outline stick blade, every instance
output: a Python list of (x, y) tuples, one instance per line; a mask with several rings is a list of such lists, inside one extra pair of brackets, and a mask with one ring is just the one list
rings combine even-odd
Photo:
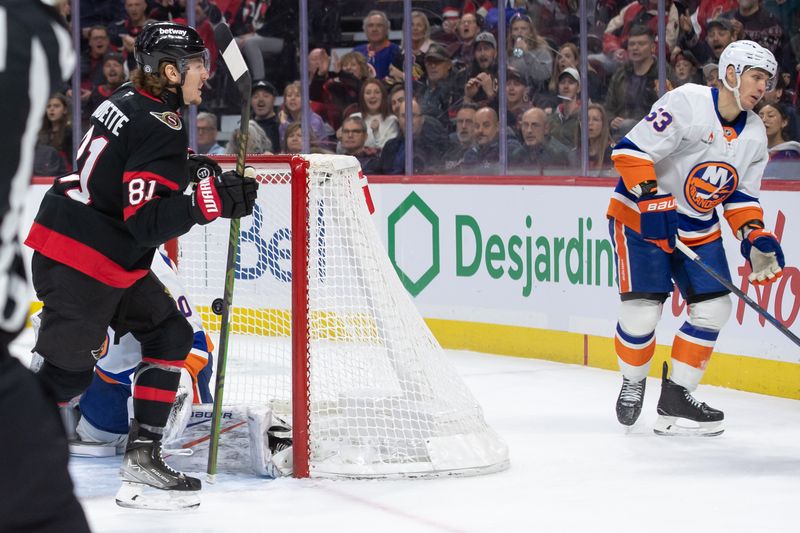
[(227, 23), (221, 22), (214, 27), (214, 36), (222, 58), (226, 65), (233, 79), (239, 87), (241, 93), (249, 95), (251, 83), (251, 77), (245, 61)]

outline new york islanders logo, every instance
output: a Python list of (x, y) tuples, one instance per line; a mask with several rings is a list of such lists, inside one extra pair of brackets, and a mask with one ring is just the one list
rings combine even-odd
[(151, 111), (150, 114), (158, 120), (174, 130), (180, 130), (182, 127), (182, 123), (178, 115), (174, 112), (169, 111), (167, 112), (159, 113)]
[(714, 161), (701, 163), (693, 167), (686, 179), (684, 187), (684, 195), (689, 205), (697, 212), (706, 213), (711, 211), (733, 193), (738, 186), (739, 178), (737, 171), (733, 166), (727, 163)]

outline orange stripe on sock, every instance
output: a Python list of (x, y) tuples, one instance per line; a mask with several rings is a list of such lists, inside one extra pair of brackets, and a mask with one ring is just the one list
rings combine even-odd
[(691, 342), (681, 337), (676, 336), (673, 342), (671, 354), (672, 359), (680, 361), (695, 368), (704, 370), (706, 367), (713, 351), (713, 347), (702, 346)]
[(614, 235), (616, 247), (616, 251), (618, 256), (618, 271), (619, 293), (626, 293), (631, 291), (630, 280), (629, 266), (626, 241), (623, 224), (615, 219), (614, 226), (615, 230)]
[(631, 366), (642, 366), (651, 360), (653, 356), (656, 347), (655, 338), (651, 339), (651, 342), (642, 348), (637, 349), (631, 348), (622, 343), (617, 335), (615, 337), (615, 350), (618, 357)]

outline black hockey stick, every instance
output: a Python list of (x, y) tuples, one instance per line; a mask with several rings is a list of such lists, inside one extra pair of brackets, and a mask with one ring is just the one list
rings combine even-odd
[[(236, 259), (239, 246), (240, 220), (234, 217), (230, 222), (224, 290), (220, 320), (221, 324), (217, 364), (207, 471), (209, 482), (214, 482), (217, 469), (223, 395), (230, 330), (230, 315), (235, 278)], [(242, 100), (236, 167), (236, 171), (240, 176), (244, 174), (249, 129), (251, 78), (248, 68), (227, 24), (222, 22), (215, 26), (214, 35), (220, 54), (239, 90)]]
[(701, 268), (733, 293), (740, 298), (749, 306), (768, 321), (797, 345), (800, 346), (800, 339), (767, 311), (745, 293), (728, 280), (722, 276), (707, 264), (690, 248), (679, 240), (675, 242), (677, 248)]

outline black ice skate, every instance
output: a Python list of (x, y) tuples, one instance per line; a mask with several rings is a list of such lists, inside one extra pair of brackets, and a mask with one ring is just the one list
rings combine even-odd
[(661, 435), (712, 436), (720, 435), (724, 430), (723, 425), (724, 413), (696, 400), (687, 389), (675, 383), (667, 378), (668, 366), (666, 361), (663, 366), (661, 395), (658, 404), (657, 409), (659, 416), (654, 429), (655, 433)]
[(623, 376), (623, 383), (616, 404), (616, 412), (618, 421), (625, 426), (632, 426), (637, 420), (641, 412), (642, 408), (646, 385), (646, 378), (636, 382), (630, 380)]
[(200, 503), (199, 494), (202, 485), (200, 480), (176, 471), (168, 466), (163, 460), (160, 441), (155, 441), (139, 436), (139, 424), (132, 419), (127, 445), (120, 472), (123, 482), (116, 496), (116, 503), (123, 507), (163, 510), (174, 510), (198, 507)]

